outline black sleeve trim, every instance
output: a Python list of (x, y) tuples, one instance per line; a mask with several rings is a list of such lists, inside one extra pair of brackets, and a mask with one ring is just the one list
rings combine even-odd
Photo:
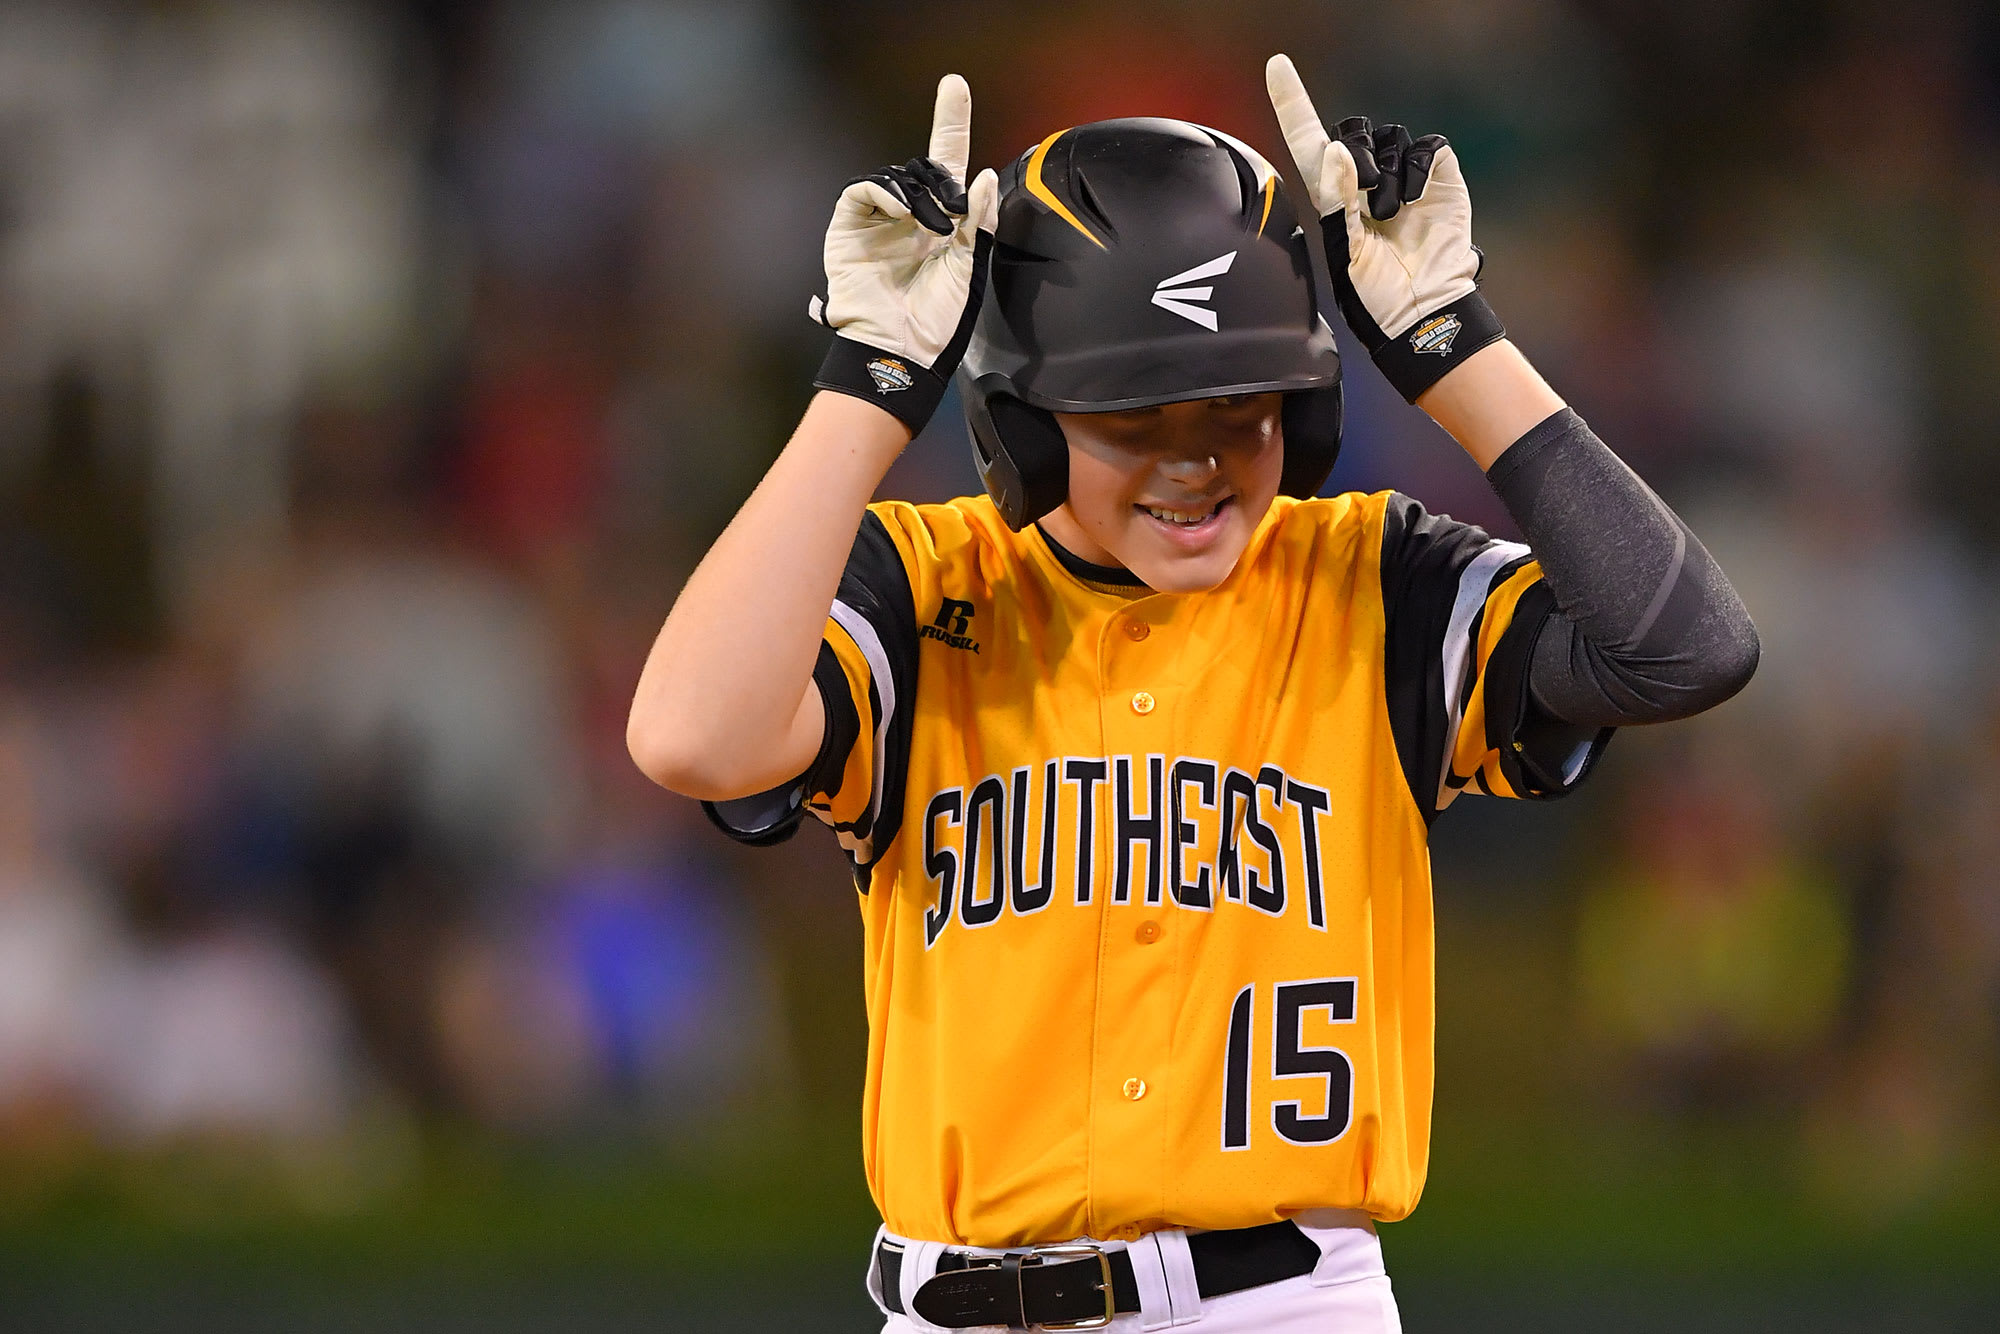
[[(1435, 819), (1450, 719), (1444, 695), (1444, 643), (1463, 570), (1492, 541), (1482, 528), (1427, 513), (1417, 500), (1393, 492), (1384, 510), (1380, 574), (1385, 618), (1385, 695), (1391, 730), (1409, 791), (1427, 823)], [(1518, 568), (1518, 558), (1495, 573)]]
[(837, 789), (859, 733), (859, 720), (846, 673), (832, 647), (822, 641), (812, 677), (823, 702), (825, 725), (821, 749), (804, 777), (807, 796), (828, 794)]
[[(1524, 590), (1511, 621), (1489, 659), (1485, 675), (1486, 745), (1498, 755), (1501, 771), (1514, 791), (1522, 798), (1541, 800), (1560, 798), (1582, 783), (1600, 758), (1615, 730), (1564, 723), (1545, 714), (1534, 703), (1530, 689), (1530, 672), (1538, 639), (1557, 615), (1554, 594), (1543, 581)], [(1575, 759), (1581, 750), (1584, 754), (1579, 766)]]
[(865, 516), (837, 592), (837, 601), (858, 615), (874, 633), (888, 668), (888, 681), (871, 681), (869, 719), (856, 719), (857, 735), (863, 726), (873, 734), (881, 730), (886, 710), (887, 726), (882, 744), (880, 795), (854, 824), (835, 827), (861, 848), (848, 848), (858, 868), (870, 867), (883, 857), (901, 824), (918, 680), (918, 635), (913, 591), (900, 551), (880, 517), (871, 511)]

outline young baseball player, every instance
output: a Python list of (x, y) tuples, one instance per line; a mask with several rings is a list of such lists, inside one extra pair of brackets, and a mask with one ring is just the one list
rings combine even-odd
[[(1230, 135), (1175, 120), (1118, 120), (1067, 129), (966, 183), (970, 93), (955, 75), (941, 82), (928, 156), (857, 179), (842, 193), (824, 244), (828, 291), (812, 310), (837, 333), (799, 430), (679, 596), (638, 685), (629, 738), (638, 764), (750, 843), (787, 837), (807, 811), (832, 826), (853, 867), (865, 926), (869, 1050), (863, 1122), (866, 1173), (884, 1221), (866, 1282), (893, 1331), (961, 1327), (1389, 1331), (1399, 1324), (1372, 1223), (1406, 1216), (1425, 1182), (1433, 1071), (1429, 823), (1463, 790), (1524, 799), (1558, 796), (1581, 781), (1616, 726), (1681, 718), (1727, 699), (1753, 672), (1758, 644), (1742, 606), (1699, 542), (1532, 370), (1479, 294), (1467, 189), (1446, 141), (1350, 119), (1328, 135), (1288, 59), (1268, 66), (1273, 103), (1322, 228), (1341, 314), (1394, 386), (1439, 421), (1483, 468), (1530, 545), (1500, 542), (1393, 493), (1318, 498), (1341, 439), (1340, 369), (1302, 230), (1273, 167)], [(869, 498), (956, 372), (988, 494), (926, 507)]]

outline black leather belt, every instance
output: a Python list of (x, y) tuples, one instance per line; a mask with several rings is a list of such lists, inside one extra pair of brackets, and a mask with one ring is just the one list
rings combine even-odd
[[(916, 1314), (935, 1325), (951, 1328), (1000, 1325), (1018, 1329), (1085, 1330), (1106, 1327), (1115, 1314), (1141, 1310), (1130, 1254), (1125, 1251), (1079, 1244), (1034, 1247), (994, 1257), (948, 1250), (939, 1257), (936, 1274), (919, 1288), (914, 1299)], [(1310, 1273), (1320, 1259), (1319, 1246), (1289, 1221), (1240, 1229), (1194, 1233), (1187, 1238), (1200, 1294), (1204, 1299)], [(877, 1249), (883, 1303), (894, 1313), (906, 1314), (900, 1295), (901, 1247), (884, 1241)]]

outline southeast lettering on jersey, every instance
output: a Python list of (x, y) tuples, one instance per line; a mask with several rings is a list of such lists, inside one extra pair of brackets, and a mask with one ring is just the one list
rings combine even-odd
[[(1170, 902), (1183, 910), (1209, 912), (1245, 909), (1273, 918), (1301, 909), (1310, 929), (1325, 931), (1322, 821), (1331, 809), (1330, 793), (1267, 763), (1254, 773), (1201, 758), (1156, 755), (1054, 758), (937, 792), (926, 802), (922, 828), (924, 870), (933, 891), (924, 917), (927, 950), (954, 921), (971, 930), (1042, 912), (1056, 902), (1058, 885), (1073, 885), (1069, 903), (1085, 906), (1102, 890), (1113, 904)], [(1107, 883), (1096, 880), (1100, 833), (1109, 834), (1112, 858)]]

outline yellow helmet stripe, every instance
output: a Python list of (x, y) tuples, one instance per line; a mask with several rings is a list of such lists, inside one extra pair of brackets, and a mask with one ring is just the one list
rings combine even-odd
[(1042, 179), (1042, 164), (1051, 147), (1068, 129), (1051, 134), (1031, 154), (1025, 173), (1025, 183), (1030, 193), (1102, 249), (1108, 248), (1055, 196)]
[(1257, 232), (1257, 236), (1261, 237), (1270, 214), (1273, 202), (1277, 177), (1273, 175), (1265, 180), (1263, 188), (1263, 207)]

